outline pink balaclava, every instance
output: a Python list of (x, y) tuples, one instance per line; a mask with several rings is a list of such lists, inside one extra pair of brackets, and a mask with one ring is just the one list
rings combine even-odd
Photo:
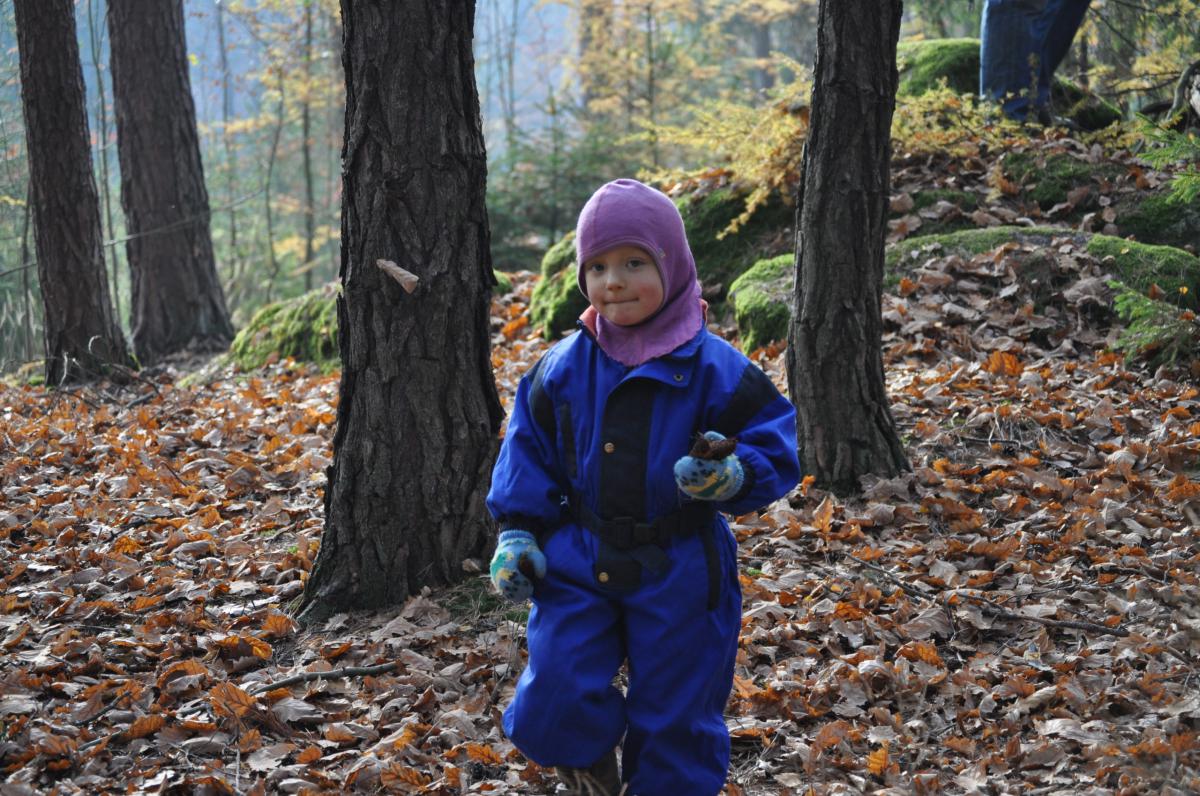
[(587, 327), (594, 330), (599, 345), (608, 356), (627, 366), (635, 366), (668, 353), (694, 337), (703, 326), (706, 306), (701, 298), (695, 263), (688, 244), (681, 216), (672, 201), (662, 192), (631, 179), (618, 179), (603, 186), (592, 195), (581, 212), (576, 229), (577, 279), (581, 291), (587, 295), (584, 265), (593, 257), (617, 246), (632, 245), (642, 248), (654, 259), (663, 283), (664, 302), (656, 313), (635, 326), (620, 326), (605, 319), (590, 305), (580, 318)]

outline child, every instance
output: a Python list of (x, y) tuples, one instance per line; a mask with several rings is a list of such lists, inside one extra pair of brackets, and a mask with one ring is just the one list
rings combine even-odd
[[(529, 658), (503, 722), (505, 731), (527, 758), (556, 771), (575, 793), (619, 793), (623, 780), (637, 796), (704, 796), (718, 793), (725, 783), (730, 743), (722, 713), (731, 688), (741, 614), (735, 541), (721, 512), (739, 515), (785, 496), (799, 480), (794, 411), (759, 368), (705, 328), (705, 309), (681, 217), (666, 195), (631, 179), (604, 184), (586, 203), (577, 225), (578, 284), (592, 305), (581, 316), (579, 332), (556, 344), (521, 381), (487, 501), (502, 530), (490, 572), (498, 591), (513, 601), (534, 600), (528, 623)], [(689, 457), (693, 441), (705, 431), (707, 439), (736, 449), (715, 460)], [(624, 660), (629, 662), (627, 694), (614, 687), (613, 679)], [(622, 743), (622, 775), (618, 777), (614, 748)]]

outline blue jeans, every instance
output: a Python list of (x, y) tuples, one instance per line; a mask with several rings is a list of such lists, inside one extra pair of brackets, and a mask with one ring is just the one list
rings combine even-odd
[(1053, 73), (1066, 55), (1089, 6), (1091, 0), (985, 0), (981, 25), (980, 92), (983, 97), (1002, 102), (1003, 111), (1008, 117), (1020, 121), (1048, 105)]

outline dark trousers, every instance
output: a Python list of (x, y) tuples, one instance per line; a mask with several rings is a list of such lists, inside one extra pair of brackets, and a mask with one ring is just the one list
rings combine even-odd
[(1053, 74), (1066, 55), (1087, 11), (1091, 0), (985, 0), (981, 32), (980, 92), (983, 97), (1001, 102), (1004, 114), (1018, 121), (1048, 106)]

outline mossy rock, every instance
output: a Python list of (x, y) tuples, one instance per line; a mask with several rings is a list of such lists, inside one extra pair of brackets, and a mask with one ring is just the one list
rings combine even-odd
[(733, 306), (742, 349), (749, 353), (774, 341), (787, 339), (794, 275), (794, 254), (785, 254), (773, 258), (761, 260), (736, 279), (730, 288), (729, 299)]
[[(897, 48), (897, 65), (900, 75), (897, 94), (901, 96), (917, 96), (935, 88), (944, 80), (948, 88), (956, 93), (977, 95), (979, 91), (980, 59), (980, 40), (973, 38), (935, 39), (900, 43)], [(1069, 119), (1085, 130), (1098, 130), (1120, 120), (1122, 116), (1120, 109), (1108, 102), (1087, 92), (1076, 84), (1056, 75), (1052, 89), (1051, 101), (1057, 115)]]
[(897, 93), (901, 95), (917, 96), (937, 87), (943, 78), (951, 90), (960, 94), (974, 94), (978, 92), (980, 68), (980, 40), (972, 38), (936, 39), (900, 43), (897, 48), (897, 65), (900, 78)]
[(578, 288), (575, 264), (575, 232), (571, 231), (547, 251), (541, 263), (541, 278), (532, 291), (529, 312), (532, 325), (539, 328), (547, 339), (553, 339), (573, 328), (576, 320), (589, 304)]
[(1124, 168), (1114, 163), (1089, 163), (1064, 153), (1045, 155), (1033, 152), (1011, 152), (1004, 158), (1002, 167), (1008, 178), (1022, 187), (1023, 196), (1027, 199), (1036, 202), (1042, 210), (1048, 210), (1058, 204), (1066, 202), (1071, 191), (1088, 185), (1094, 189), (1088, 199), (1075, 208), (1071, 217), (1079, 217), (1085, 212), (1097, 207), (1098, 187), (1101, 180), (1112, 181), (1125, 172)]
[[(794, 209), (776, 195), (757, 210), (737, 232), (721, 238), (717, 237), (745, 210), (745, 194), (730, 188), (722, 188), (699, 198), (686, 197), (675, 201), (681, 213), (700, 281), (721, 296), (733, 281), (760, 259), (791, 249), (792, 241), (791, 229), (794, 223)], [(532, 293), (530, 308), (531, 321), (548, 338), (552, 339), (573, 328), (575, 321), (588, 305), (577, 285), (574, 257), (574, 233), (571, 232), (551, 248), (543, 259), (541, 269), (542, 278)]]
[(494, 275), (496, 279), (497, 283), (493, 290), (493, 295), (499, 296), (512, 292), (513, 288), (513, 284), (510, 278), (502, 272), (494, 271)]
[(278, 358), (291, 357), (298, 361), (316, 363), (324, 369), (333, 369), (340, 364), (337, 334), (336, 289), (326, 286), (294, 298), (269, 304), (258, 310), (244, 329), (239, 331), (230, 348), (230, 356), (241, 370), (257, 369)]
[(1172, 300), (1180, 306), (1194, 309), (1197, 305), (1196, 291), (1200, 288), (1200, 259), (1183, 250), (1172, 247), (1151, 245), (1100, 234), (1093, 234), (1060, 228), (1000, 226), (909, 238), (889, 248), (886, 257), (885, 286), (893, 289), (903, 273), (920, 264), (929, 256), (943, 256), (953, 254), (969, 257), (990, 251), (1008, 242), (1048, 246), (1055, 238), (1068, 238), (1092, 256), (1101, 259), (1111, 256), (1114, 275), (1123, 283), (1140, 292), (1148, 292), (1156, 284)]
[(1148, 197), (1138, 194), (1132, 194), (1118, 201), (1116, 223), (1121, 234), (1134, 236), (1138, 241), (1174, 246), (1179, 248), (1194, 247), (1200, 243), (1200, 196), (1189, 203), (1171, 202), (1167, 192), (1163, 190)]
[[(890, 218), (899, 218), (906, 215), (917, 214), (923, 223), (918, 232), (923, 235), (945, 233), (959, 229), (972, 228), (976, 225), (967, 215), (979, 208), (979, 198), (975, 193), (951, 189), (925, 189), (912, 192), (913, 206), (910, 210), (900, 213), (890, 213)], [(949, 214), (943, 219), (921, 217), (921, 212), (943, 201), (955, 206), (959, 212)]]

